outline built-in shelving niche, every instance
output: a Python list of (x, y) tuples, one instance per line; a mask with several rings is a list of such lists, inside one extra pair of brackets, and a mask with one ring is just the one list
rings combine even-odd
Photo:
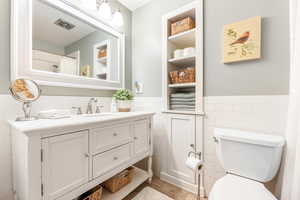
[(93, 73), (93, 77), (104, 80), (109, 80), (110, 78), (110, 41), (108, 40), (105, 41), (98, 44), (94, 45), (94, 60)]
[[(164, 95), (164, 109), (166, 112), (183, 113), (203, 113), (203, 12), (200, 5), (201, 4), (193, 3), (189, 5), (175, 11), (164, 17), (163, 28), (163, 65), (164, 71), (163, 75)], [(171, 94), (176, 93), (180, 93), (182, 92), (191, 92), (195, 93), (195, 108), (191, 109), (177, 109), (171, 106)], [(196, 75), (196, 83), (187, 83), (173, 84), (171, 83), (169, 74), (171, 71), (183, 69), (187, 67), (195, 67)], [(171, 35), (171, 24), (187, 17), (191, 17), (195, 22), (195, 28), (180, 33), (175, 35)], [(197, 52), (193, 55), (190, 55), (177, 58), (174, 58), (173, 54), (176, 49), (183, 49), (190, 47), (195, 47)], [(192, 103), (188, 103), (189, 105)]]

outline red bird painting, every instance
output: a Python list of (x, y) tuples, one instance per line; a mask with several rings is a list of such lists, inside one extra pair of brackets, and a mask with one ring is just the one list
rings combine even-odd
[(244, 33), (237, 39), (237, 40), (230, 44), (232, 46), (236, 44), (243, 44), (248, 41), (249, 37), (250, 37), (250, 32), (248, 31)]

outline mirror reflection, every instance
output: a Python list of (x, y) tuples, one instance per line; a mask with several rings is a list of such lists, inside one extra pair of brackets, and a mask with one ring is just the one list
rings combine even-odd
[(118, 48), (118, 38), (108, 33), (82, 21), (59, 10), (37, 0), (33, 0), (33, 32), (32, 69), (52, 73), (84, 77), (112, 81), (119, 81)]

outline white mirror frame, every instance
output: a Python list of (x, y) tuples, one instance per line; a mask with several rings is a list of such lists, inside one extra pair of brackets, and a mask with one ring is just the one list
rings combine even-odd
[(116, 90), (124, 87), (125, 79), (125, 37), (124, 33), (118, 31), (112, 27), (106, 24), (98, 18), (89, 15), (77, 6), (62, 0), (39, 0), (45, 3), (79, 19), (95, 27), (103, 30), (118, 38), (118, 51), (119, 77), (119, 81), (102, 80), (98, 79), (78, 76), (63, 74), (57, 74), (49, 72), (40, 71), (32, 69), (32, 10), (33, 12), (32, 3), (33, 0), (11, 0), (11, 80), (15, 80), (19, 78), (27, 78), (35, 81), (41, 85), (54, 86), (78, 88), (100, 89), (105, 90)]

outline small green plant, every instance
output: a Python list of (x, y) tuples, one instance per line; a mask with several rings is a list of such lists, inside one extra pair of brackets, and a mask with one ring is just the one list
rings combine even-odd
[(114, 99), (117, 100), (125, 101), (128, 100), (132, 100), (134, 96), (133, 95), (131, 91), (127, 89), (121, 89), (117, 91), (113, 96)]

